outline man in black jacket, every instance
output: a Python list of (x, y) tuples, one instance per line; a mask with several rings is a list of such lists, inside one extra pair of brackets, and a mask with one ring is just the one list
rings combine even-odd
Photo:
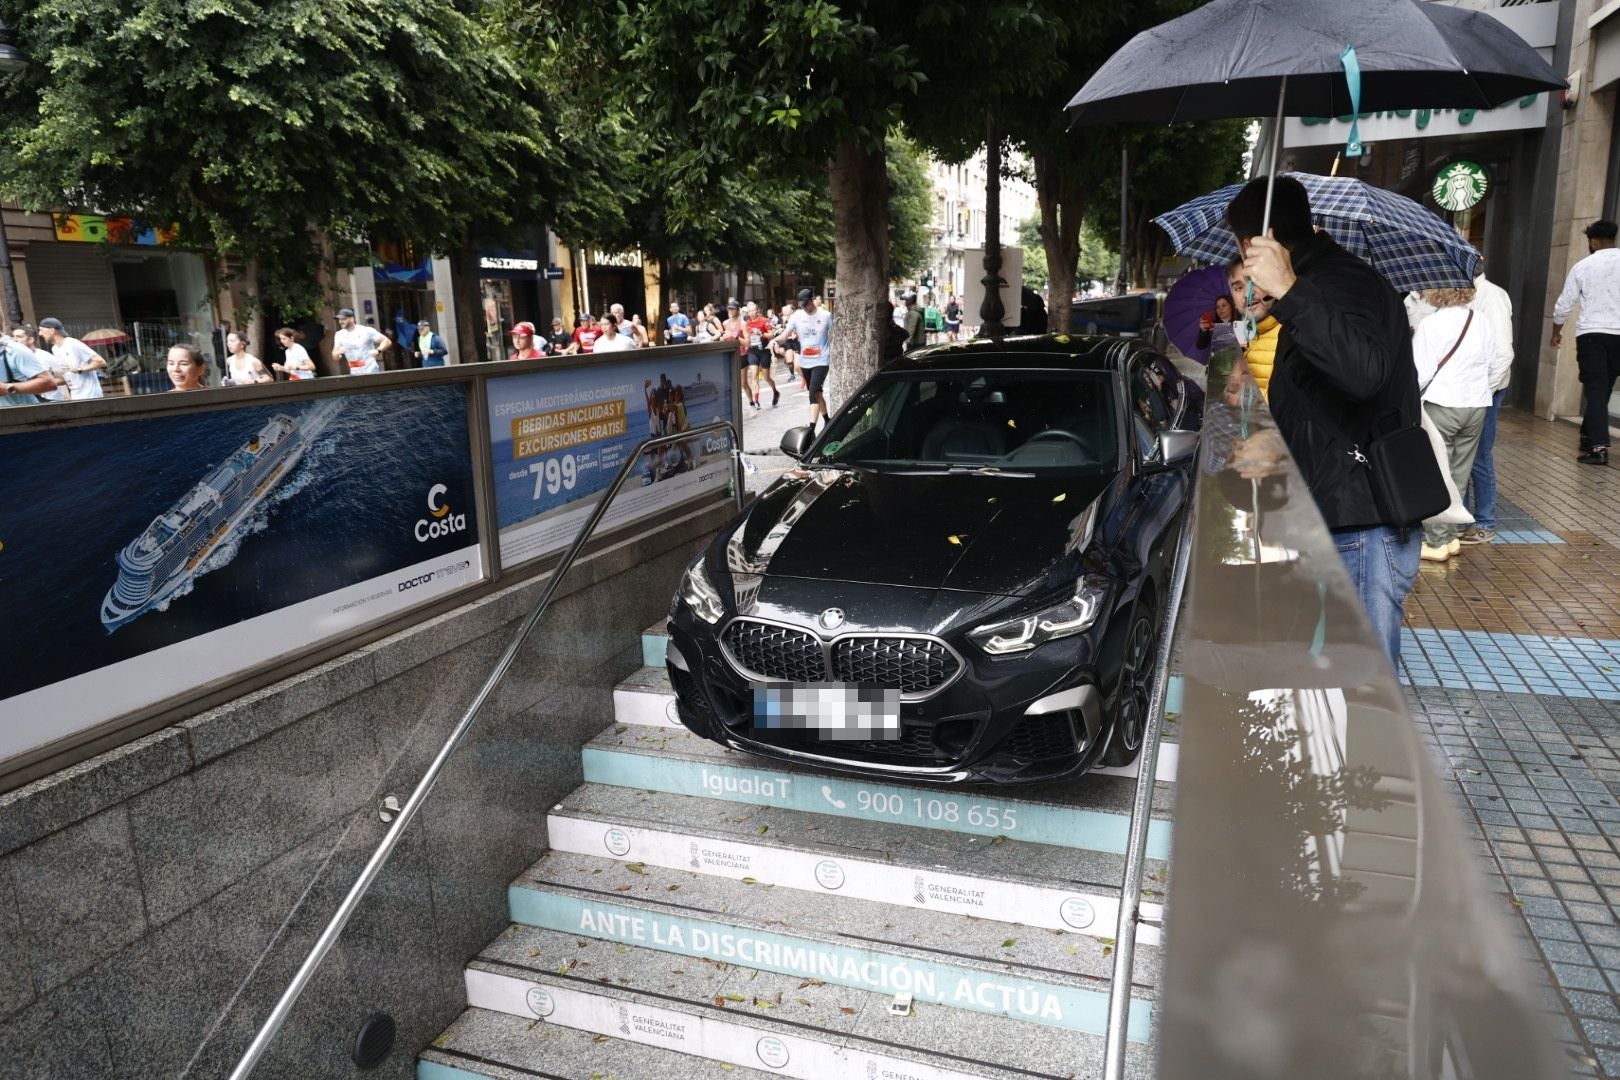
[(1228, 208), (1228, 221), (1243, 253), (1245, 273), (1258, 291), (1276, 298), (1270, 313), (1283, 323), (1268, 394), (1272, 413), (1334, 538), (1373, 628), (1393, 659), (1398, 661), (1404, 600), (1417, 578), (1422, 530), (1384, 520), (1372, 493), (1369, 470), (1359, 456), (1378, 435), (1417, 424), (1421, 405), (1406, 316), (1400, 295), (1372, 267), (1313, 229), (1307, 193), (1295, 179), (1278, 177), (1274, 188), (1270, 237), (1259, 236), (1265, 201), (1265, 179), (1250, 181)]

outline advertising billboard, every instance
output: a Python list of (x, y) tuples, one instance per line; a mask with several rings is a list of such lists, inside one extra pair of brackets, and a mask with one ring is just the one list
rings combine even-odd
[(469, 387), (436, 385), (12, 433), (0, 438), (7, 476), (0, 528), (0, 653), (16, 661), (0, 693), (0, 760), (338, 636), (483, 580), (469, 428)]
[[(732, 416), (736, 362), (727, 352), (674, 349), (651, 354), (629, 353), (623, 362), (490, 378), (487, 389), (501, 564), (506, 567), (565, 548), (638, 442), (653, 436), (684, 431)], [(647, 454), (603, 521), (607, 528), (650, 516), (697, 497), (727, 490), (733, 474), (729, 436), (713, 434)]]

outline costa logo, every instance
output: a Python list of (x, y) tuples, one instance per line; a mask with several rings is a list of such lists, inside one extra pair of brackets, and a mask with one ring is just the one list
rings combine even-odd
[(464, 531), (467, 527), (465, 514), (452, 512), (451, 505), (445, 500), (449, 489), (443, 484), (435, 484), (428, 491), (426, 501), (429, 517), (417, 520), (413, 533), (419, 543)]

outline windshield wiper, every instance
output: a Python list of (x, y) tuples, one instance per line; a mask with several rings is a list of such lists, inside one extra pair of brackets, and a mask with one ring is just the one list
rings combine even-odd
[(939, 464), (909, 462), (897, 467), (871, 466), (872, 470), (891, 475), (971, 475), (1026, 479), (1035, 478), (1036, 474), (1032, 472), (1006, 469), (989, 465), (976, 466)]

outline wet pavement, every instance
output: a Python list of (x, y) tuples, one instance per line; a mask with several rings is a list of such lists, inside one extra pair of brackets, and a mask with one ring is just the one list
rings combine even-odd
[(1495, 449), (1499, 482), (1498, 538), (1494, 543), (1467, 548), (1445, 564), (1425, 563), (1407, 608), (1401, 675), (1412, 710), (1475, 837), (1503, 911), (1520, 929), (1539, 982), (1537, 990), (1576, 1075), (1620, 1078), (1620, 469), (1577, 465), (1576, 427), (1504, 410)]

